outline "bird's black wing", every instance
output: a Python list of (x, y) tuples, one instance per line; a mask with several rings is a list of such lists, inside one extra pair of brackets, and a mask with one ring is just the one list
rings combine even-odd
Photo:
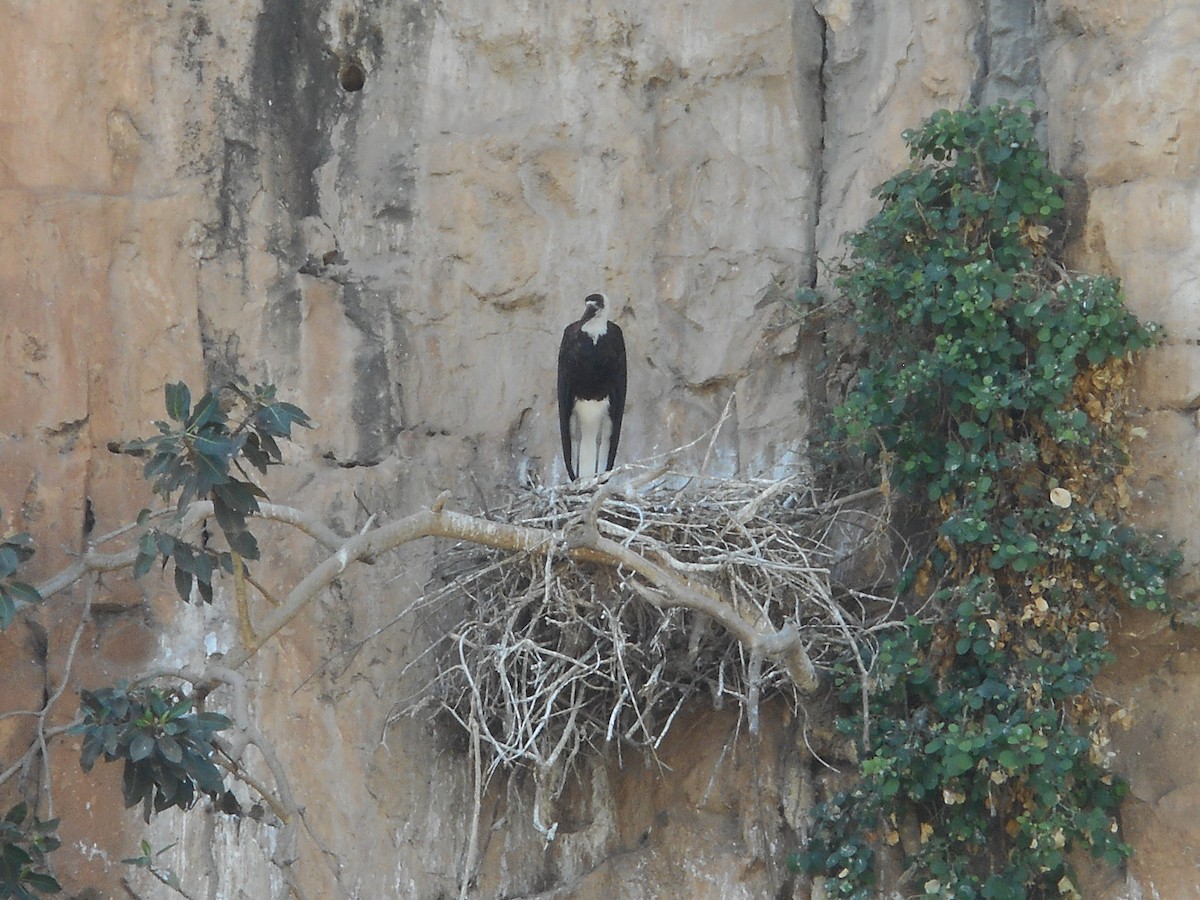
[(624, 338), (620, 327), (610, 322), (608, 326), (608, 334), (611, 339), (612, 367), (612, 381), (609, 411), (612, 424), (612, 432), (609, 444), (609, 450), (606, 469), (611, 470), (614, 465), (621, 431), (626, 394), (627, 380), (627, 364)]
[(571, 359), (574, 354), (580, 328), (577, 322), (564, 329), (558, 357), (557, 392), (560, 433), (564, 460), (570, 479), (575, 480), (577, 476), (573, 469), (570, 427), (570, 421), (574, 399), (574, 393), (570, 380)]

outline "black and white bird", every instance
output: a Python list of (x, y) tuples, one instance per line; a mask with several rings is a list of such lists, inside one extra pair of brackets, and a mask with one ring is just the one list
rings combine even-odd
[(564, 330), (558, 358), (558, 402), (560, 429), (564, 458), (570, 479), (587, 478), (612, 469), (616, 456), (625, 404), (627, 367), (623, 334), (619, 326), (609, 321), (608, 299), (601, 292), (586, 296), (583, 316)]

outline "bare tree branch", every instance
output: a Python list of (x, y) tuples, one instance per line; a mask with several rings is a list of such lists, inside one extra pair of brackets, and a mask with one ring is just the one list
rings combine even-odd
[(501, 523), (444, 509), (444, 494), (429, 508), (345, 540), (333, 555), (313, 569), (260, 624), (251, 643), (231, 651), (224, 663), (231, 669), (239, 668), (349, 567), (352, 562), (368, 559), (426, 537), (448, 538), (513, 551), (549, 550), (556, 545), (566, 545), (567, 555), (577, 560), (608, 565), (624, 565), (667, 596), (668, 604), (700, 612), (719, 622), (751, 652), (760, 652), (781, 664), (802, 692), (812, 693), (818, 686), (818, 677), (795, 628), (777, 630), (756, 628), (722, 599), (688, 581), (683, 580), (617, 542), (600, 536), (593, 526), (574, 533)]

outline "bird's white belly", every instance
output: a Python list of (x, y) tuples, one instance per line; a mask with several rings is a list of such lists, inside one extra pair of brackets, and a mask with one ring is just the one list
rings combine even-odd
[(606, 398), (601, 400), (576, 400), (571, 417), (572, 448), (574, 452), (575, 469), (579, 478), (586, 478), (605, 471), (609, 453), (611, 430), (610, 401)]

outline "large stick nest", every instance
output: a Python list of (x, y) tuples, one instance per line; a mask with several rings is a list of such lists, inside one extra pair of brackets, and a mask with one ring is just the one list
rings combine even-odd
[[(563, 539), (530, 551), (514, 552), (461, 543), (450, 550), (441, 574), (449, 581), (439, 594), (462, 597), (465, 616), (447, 636), (438, 656), (438, 672), (416, 709), (433, 707), (459, 724), (481, 749), (489, 770), (526, 764), (539, 773), (566, 772), (583, 749), (658, 748), (680, 710), (694, 697), (708, 697), (716, 707), (735, 702), (756, 731), (759, 698), (775, 694), (798, 706), (802, 696), (783, 668), (753, 652), (708, 617), (676, 605), (621, 566), (607, 567), (570, 558)], [(701, 479), (670, 475), (643, 486), (533, 489), (488, 517), (563, 535), (593, 520), (600, 533), (719, 598), (747, 620), (768, 633), (794, 623), (818, 674), (842, 662), (861, 671), (879, 631), (896, 625), (896, 603), (883, 597), (891, 546), (878, 492), (855, 498), (822, 499), (800, 477), (776, 481)]]

